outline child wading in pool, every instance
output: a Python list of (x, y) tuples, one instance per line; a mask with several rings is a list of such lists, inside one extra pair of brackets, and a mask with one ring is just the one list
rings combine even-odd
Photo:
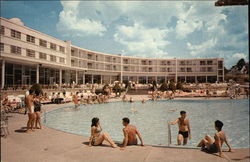
[(179, 129), (178, 135), (177, 137), (177, 141), (178, 145), (181, 145), (181, 141), (183, 141), (183, 145), (186, 145), (189, 137), (189, 140), (191, 140), (191, 131), (189, 121), (190, 120), (186, 118), (186, 113), (185, 111), (181, 111), (180, 113), (181, 117), (172, 122), (168, 123), (172, 125), (173, 125), (177, 123), (178, 123)]
[(217, 120), (216, 122), (215, 120), (215, 128), (217, 131), (217, 132), (214, 137), (215, 140), (214, 140), (208, 135), (206, 135), (204, 139), (203, 138), (197, 146), (198, 147), (203, 147), (201, 148), (209, 153), (215, 153), (219, 152), (219, 156), (222, 157), (224, 157), (222, 153), (222, 146), (224, 142), (225, 142), (229, 149), (229, 150), (227, 151), (232, 152), (232, 149), (228, 142), (225, 134), (222, 130), (223, 124), (221, 121)]

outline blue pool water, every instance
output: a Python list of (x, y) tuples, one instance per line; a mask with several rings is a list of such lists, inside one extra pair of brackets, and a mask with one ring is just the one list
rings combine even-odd
[[(242, 99), (238, 100), (164, 100), (155, 102), (149, 101), (144, 104), (140, 102), (129, 103), (117, 102), (102, 104), (96, 104), (84, 106), (81, 106), (79, 110), (76, 110), (72, 107), (63, 107), (46, 113), (46, 126), (67, 132), (89, 137), (90, 131), (91, 119), (94, 117), (98, 117), (102, 126), (104, 132), (108, 132), (115, 141), (123, 141), (122, 124), (122, 117), (129, 117), (132, 125), (136, 125), (142, 135), (145, 144), (156, 145), (167, 145), (168, 139), (167, 121), (172, 121), (179, 117), (179, 113), (181, 110), (185, 110), (190, 121), (192, 136), (192, 140), (188, 142), (188, 146), (196, 146), (199, 141), (207, 134), (213, 137), (216, 132), (214, 128), (214, 121), (218, 119), (224, 123), (223, 129), (227, 135), (229, 141), (233, 148), (249, 148), (249, 101), (246, 99)], [(171, 126), (172, 138), (172, 143), (176, 144), (176, 138), (178, 130), (178, 126), (176, 125)], [(130, 111), (135, 108), (137, 112)]]

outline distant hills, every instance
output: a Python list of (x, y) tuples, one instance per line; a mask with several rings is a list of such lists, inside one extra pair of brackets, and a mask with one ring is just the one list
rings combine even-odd
[(249, 62), (245, 62), (245, 61), (243, 58), (239, 60), (236, 65), (232, 66), (230, 70), (225, 69), (225, 74), (230, 74), (234, 75), (241, 74), (249, 74)]

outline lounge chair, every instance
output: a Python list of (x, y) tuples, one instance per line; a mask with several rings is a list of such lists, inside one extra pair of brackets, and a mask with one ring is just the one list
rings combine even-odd
[(6, 139), (7, 135), (9, 135), (10, 134), (8, 128), (8, 118), (5, 112), (3, 111), (1, 111), (1, 137), (3, 135)]

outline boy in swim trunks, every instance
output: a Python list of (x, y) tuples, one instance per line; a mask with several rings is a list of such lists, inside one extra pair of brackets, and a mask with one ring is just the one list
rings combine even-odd
[(203, 138), (197, 146), (198, 147), (202, 147), (202, 149), (206, 151), (208, 153), (219, 153), (219, 156), (222, 157), (223, 157), (222, 150), (222, 146), (224, 142), (225, 142), (229, 149), (229, 150), (227, 151), (232, 152), (232, 149), (228, 142), (225, 134), (222, 130), (223, 124), (221, 121), (217, 120), (216, 122), (215, 120), (215, 128), (217, 131), (217, 132), (214, 137), (214, 141), (209, 135), (206, 135), (204, 139)]
[(34, 131), (33, 128), (35, 119), (34, 106), (34, 102), (33, 104), (34, 98), (34, 92), (30, 90), (29, 91), (29, 95), (25, 98), (26, 102), (25, 100), (26, 103), (28, 115), (29, 118), (27, 124), (27, 131), (25, 132), (27, 132), (31, 131), (29, 130)]
[(181, 111), (180, 113), (181, 117), (172, 122), (168, 123), (172, 125), (173, 125), (177, 123), (178, 123), (179, 129), (178, 135), (177, 137), (177, 141), (178, 145), (181, 145), (181, 141), (183, 141), (183, 145), (186, 145), (189, 137), (189, 140), (191, 140), (191, 131), (189, 121), (190, 120), (186, 118), (186, 113), (185, 111)]
[(130, 122), (129, 118), (123, 118), (122, 121), (123, 126), (125, 126), (125, 128), (123, 128), (124, 139), (123, 142), (121, 149), (122, 150), (124, 150), (127, 145), (137, 145), (137, 140), (136, 136), (138, 136), (141, 143), (141, 146), (144, 146), (142, 139), (142, 137), (140, 133), (136, 127), (132, 125), (129, 124)]

